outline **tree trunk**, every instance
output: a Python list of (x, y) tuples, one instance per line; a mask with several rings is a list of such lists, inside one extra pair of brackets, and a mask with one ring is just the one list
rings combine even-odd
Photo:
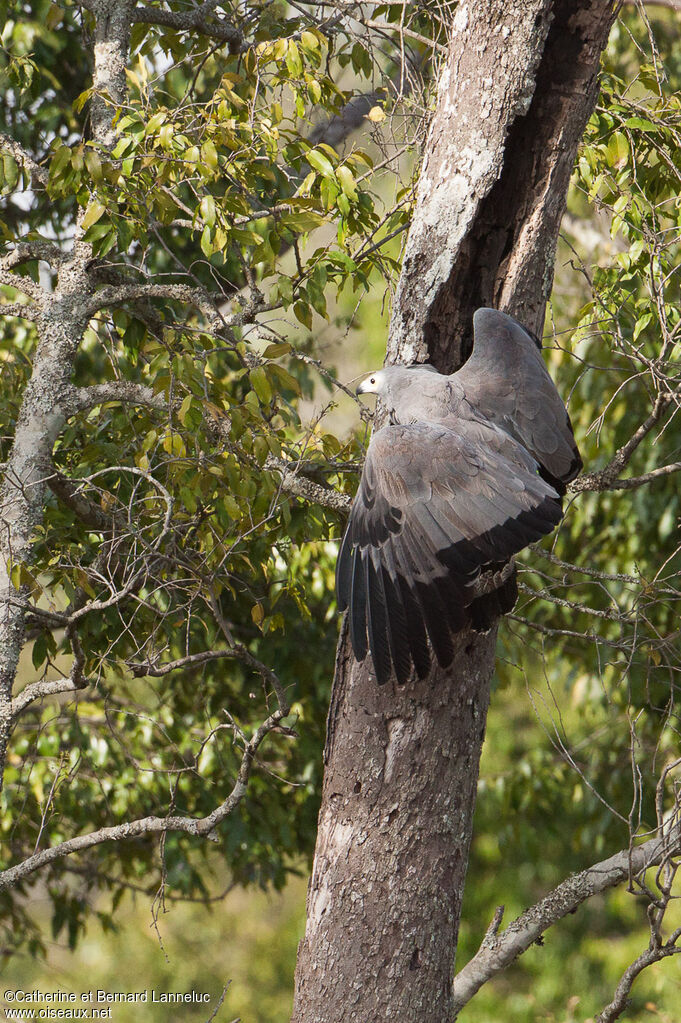
[[(314, 869), (309, 889), (307, 930), (299, 949), (293, 1023), (373, 1023), (400, 1018), (415, 1023), (443, 1023), (451, 1013), (451, 983), (496, 638), (495, 628), (485, 634), (461, 633), (453, 666), (445, 672), (435, 666), (426, 682), (377, 687), (369, 658), (358, 666), (342, 631), (328, 723), (326, 766)], [(424, 156), (416, 207), (391, 320), (387, 362), (430, 361), (442, 371), (454, 371), (469, 353), (472, 312), (480, 305), (501, 306), (540, 332), (552, 280), (556, 241), (577, 146), (596, 99), (599, 59), (615, 14), (610, 0), (461, 0), (454, 13), (450, 50)]]
[[(2, 786), (12, 721), (12, 692), (24, 638), (26, 587), (11, 571), (14, 566), (30, 565), (35, 532), (42, 522), (47, 484), (52, 472), (52, 448), (69, 414), (70, 382), (76, 355), (90, 316), (82, 311), (95, 289), (88, 266), (92, 259), (92, 247), (81, 240), (78, 227), (72, 251), (60, 264), (54, 294), (43, 293), (36, 287), (36, 324), (39, 338), (30, 380), (23, 396), (13, 442), (0, 487), (0, 791)], [(93, 4), (96, 38), (94, 77), (95, 87), (107, 92), (107, 97), (93, 96), (91, 118), (93, 141), (109, 146), (115, 137), (113, 122), (116, 103), (122, 103), (125, 95), (125, 72), (133, 0), (97, 0)]]

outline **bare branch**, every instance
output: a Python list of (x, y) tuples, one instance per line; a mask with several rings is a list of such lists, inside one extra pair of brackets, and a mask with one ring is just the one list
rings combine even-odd
[(39, 314), (37, 307), (23, 303), (6, 303), (0, 302), (0, 316), (10, 316), (35, 321)]
[(46, 294), (40, 286), (30, 278), (25, 276), (15, 274), (3, 268), (0, 263), (0, 284), (11, 287), (27, 295), (39, 303), (42, 303), (46, 297)]
[(453, 1019), (487, 981), (510, 964), (540, 938), (543, 932), (591, 897), (641, 873), (649, 867), (660, 863), (681, 850), (681, 830), (677, 826), (672, 834), (662, 835), (633, 848), (628, 848), (565, 880), (541, 900), (511, 923), (501, 934), (484, 942), (479, 950), (454, 979), (452, 1001)]
[(448, 52), (448, 47), (440, 43), (397, 23), (391, 23), (369, 19), (365, 21), (365, 26), (383, 33), (398, 32), (400, 35), (413, 40), (438, 51), (444, 54)]
[[(643, 0), (644, 6), (647, 7), (663, 7), (677, 12), (681, 12), (681, 0)], [(625, 3), (629, 5), (637, 5), (640, 0), (624, 0)]]
[(76, 515), (78, 519), (91, 529), (107, 533), (111, 531), (116, 517), (104, 512), (100, 505), (84, 496), (81, 490), (82, 481), (71, 479), (55, 469), (48, 481), (50, 488), (57, 498)]
[(164, 395), (155, 393), (150, 387), (130, 381), (119, 380), (83, 388), (75, 389), (69, 401), (69, 413), (73, 415), (77, 411), (84, 411), (105, 403), (120, 402), (118, 403), (146, 406), (162, 412), (168, 411), (168, 402)]
[(617, 986), (613, 999), (596, 1018), (596, 1023), (613, 1023), (622, 1013), (626, 1009), (631, 988), (636, 978), (645, 968), (666, 958), (681, 953), (681, 947), (669, 942), (664, 945), (647, 949), (636, 958), (625, 970)]
[(290, 710), (284, 689), (278, 677), (267, 665), (257, 659), (242, 644), (235, 644), (231, 648), (225, 649), (203, 651), (171, 661), (159, 664), (135, 662), (127, 662), (128, 666), (136, 677), (162, 677), (174, 671), (197, 666), (220, 659), (228, 658), (239, 660), (255, 670), (262, 676), (264, 680), (270, 683), (275, 691), (281, 708), (285, 715)]
[(169, 27), (181, 31), (197, 32), (228, 44), (230, 52), (239, 53), (248, 47), (240, 30), (233, 25), (221, 19), (212, 20), (211, 15), (218, 4), (220, 0), (207, 0), (202, 5), (185, 12), (172, 12), (156, 8), (136, 7), (133, 12), (133, 22)]
[(656, 399), (651, 413), (630, 438), (616, 453), (608, 465), (597, 472), (582, 475), (568, 485), (569, 490), (576, 493), (584, 491), (600, 491), (612, 489), (626, 489), (626, 481), (624, 487), (616, 486), (618, 476), (627, 465), (636, 449), (642, 441), (659, 421), (671, 403), (671, 397), (667, 394), (659, 394)]
[(44, 680), (27, 685), (13, 700), (11, 714), (14, 721), (28, 707), (35, 701), (65, 693), (73, 693), (79, 688), (70, 677), (52, 680)]
[(675, 462), (655, 469), (641, 476), (614, 480), (608, 483), (599, 480), (599, 486), (575, 486), (583, 481), (591, 480), (591, 476), (599, 476), (600, 474), (592, 474), (576, 479), (569, 487), (578, 491), (587, 490), (627, 490), (634, 489), (647, 484), (661, 477), (672, 474), (681, 470), (681, 462)]
[(336, 511), (343, 512), (348, 512), (352, 501), (352, 496), (337, 491), (331, 488), (317, 483), (297, 473), (295, 463), (288, 463), (271, 455), (267, 460), (265, 467), (276, 471), (281, 474), (281, 486), (284, 491), (303, 498), (310, 502), (331, 508)]
[(64, 252), (57, 246), (50, 242), (34, 240), (27, 242), (22, 242), (18, 244), (0, 260), (0, 265), (5, 269), (11, 269), (26, 262), (37, 260), (42, 260), (51, 264), (61, 264), (65, 259)]
[(0, 134), (0, 149), (7, 151), (12, 155), (17, 164), (24, 168), (30, 177), (33, 187), (46, 187), (48, 182), (49, 175), (47, 170), (39, 165), (31, 155), (15, 140), (1, 132)]
[(0, 892), (26, 878), (36, 871), (62, 858), (108, 842), (114, 842), (170, 832), (181, 832), (197, 837), (206, 837), (214, 841), (213, 832), (236, 808), (244, 797), (256, 752), (264, 739), (287, 714), (280, 708), (267, 718), (259, 727), (245, 746), (236, 782), (226, 799), (208, 815), (202, 818), (176, 816), (160, 817), (148, 817), (105, 828), (67, 840), (57, 845), (34, 854), (18, 864), (0, 873)]
[(83, 312), (92, 316), (104, 308), (142, 299), (156, 298), (179, 301), (197, 306), (211, 321), (219, 318), (221, 326), (224, 322), (218, 315), (211, 299), (207, 292), (187, 285), (179, 284), (156, 285), (142, 283), (106, 287), (95, 293), (83, 307)]
[(158, 299), (177, 301), (195, 306), (202, 314), (206, 321), (208, 328), (217, 335), (224, 335), (230, 328), (253, 322), (255, 315), (277, 309), (277, 305), (258, 300), (247, 305), (238, 312), (225, 316), (218, 309), (217, 302), (222, 302), (223, 296), (213, 296), (203, 289), (183, 284), (156, 285), (141, 283), (106, 287), (93, 294), (82, 306), (83, 312), (89, 316), (93, 316), (98, 312), (108, 307), (141, 300)]

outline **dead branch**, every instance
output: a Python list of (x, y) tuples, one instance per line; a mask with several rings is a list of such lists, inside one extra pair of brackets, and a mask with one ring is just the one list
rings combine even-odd
[[(627, 848), (562, 882), (541, 900), (511, 923), (504, 931), (483, 943), (477, 953), (456, 976), (453, 983), (452, 1020), (456, 1019), (461, 1010), (487, 981), (510, 964), (533, 944), (549, 928), (588, 899), (642, 873), (647, 869), (678, 853), (681, 849), (681, 829), (677, 826), (672, 834), (664, 834), (633, 848)], [(616, 1017), (604, 1018), (603, 1023)]]
[(660, 947), (648, 948), (631, 963), (624, 972), (617, 986), (613, 999), (596, 1018), (596, 1023), (611, 1023), (618, 1018), (627, 1007), (630, 991), (635, 980), (645, 968), (668, 957), (681, 953), (681, 948), (670, 941)]

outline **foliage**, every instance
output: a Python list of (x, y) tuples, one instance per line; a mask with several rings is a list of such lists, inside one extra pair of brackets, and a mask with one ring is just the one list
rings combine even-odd
[[(77, 699), (33, 705), (16, 728), (2, 798), (4, 866), (43, 846), (128, 819), (173, 813), (203, 817), (228, 794), (242, 759), (242, 744), (273, 707), (275, 674), (292, 707), (282, 729), (267, 740), (239, 812), (220, 828), (221, 847), (234, 880), (281, 887), (291, 865), (313, 848), (320, 776), (320, 754), (335, 642), (332, 588), (339, 513), (286, 493), (276, 464), (291, 463), (341, 491), (352, 488), (352, 473), (333, 469), (357, 458), (358, 446), (300, 418), (299, 401), (335, 381), (314, 359), (314, 335), (325, 321), (341, 322), (373, 280), (389, 277), (397, 264), (381, 241), (407, 223), (408, 188), (388, 202), (392, 155), (381, 175), (372, 171), (378, 146), (351, 144), (341, 153), (324, 141), (324, 119), (334, 119), (377, 70), (366, 46), (345, 31), (332, 31), (312, 18), (288, 17), (285, 5), (265, 5), (247, 26), (249, 42), (236, 51), (162, 25), (136, 24), (132, 31), (127, 100), (112, 116), (117, 138), (113, 149), (92, 137), (88, 121), (94, 92), (89, 74), (59, 74), (66, 51), (83, 70), (89, 58), (94, 19), (86, 10), (35, 2), (28, 17), (8, 20), (3, 39), (6, 84), (0, 129), (18, 141), (49, 169), (47, 188), (32, 191), (30, 171), (3, 149), (8, 215), (2, 226), (7, 243), (55, 239), (67, 252), (75, 237), (90, 247), (102, 288), (75, 363), (74, 382), (80, 389), (105, 385), (110, 398), (71, 416), (54, 449), (55, 480), (36, 539), (32, 564), (13, 564), (12, 581), (30, 591), (31, 660), (24, 681), (68, 678), (75, 662), (84, 687)], [(75, 944), (87, 917), (90, 894), (103, 877), (114, 907), (128, 884), (169, 885), (175, 894), (200, 897), (208, 892), (204, 844), (170, 835), (159, 846), (152, 841), (97, 846), (80, 876), (60, 860), (43, 875), (53, 903), (52, 934)], [(2, 457), (6, 458), (36, 353), (37, 330), (11, 318), (2, 345)], [(43, 945), (19, 891), (2, 895), (8, 948)], [(148, 387), (146, 404), (131, 405), (117, 386)], [(367, 124), (381, 123), (390, 104), (383, 92)], [(107, 304), (106, 288), (133, 289)], [(37, 264), (30, 262), (17, 270), (37, 279)]]

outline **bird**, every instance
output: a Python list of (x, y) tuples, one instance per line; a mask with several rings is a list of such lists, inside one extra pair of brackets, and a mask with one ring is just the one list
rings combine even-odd
[[(394, 677), (401, 686), (415, 675), (422, 680), (430, 673), (431, 649), (442, 668), (450, 666), (454, 656), (453, 637), (467, 627), (485, 632), (501, 613), (510, 611), (517, 597), (515, 573), (503, 570), (515, 553), (553, 531), (562, 518), (562, 500), (567, 485), (583, 468), (570, 418), (542, 359), (540, 340), (514, 317), (493, 308), (480, 308), (473, 314), (474, 341), (471, 356), (457, 372), (446, 376), (427, 364), (389, 366), (371, 373), (357, 388), (357, 394), (377, 394), (389, 416), (389, 423), (373, 433), (337, 559), (336, 584), (338, 611), (348, 610), (350, 640), (356, 659), (362, 663), (370, 652), (377, 682), (382, 685)], [(482, 572), (492, 573), (492, 593), (481, 596), (475, 584)]]

